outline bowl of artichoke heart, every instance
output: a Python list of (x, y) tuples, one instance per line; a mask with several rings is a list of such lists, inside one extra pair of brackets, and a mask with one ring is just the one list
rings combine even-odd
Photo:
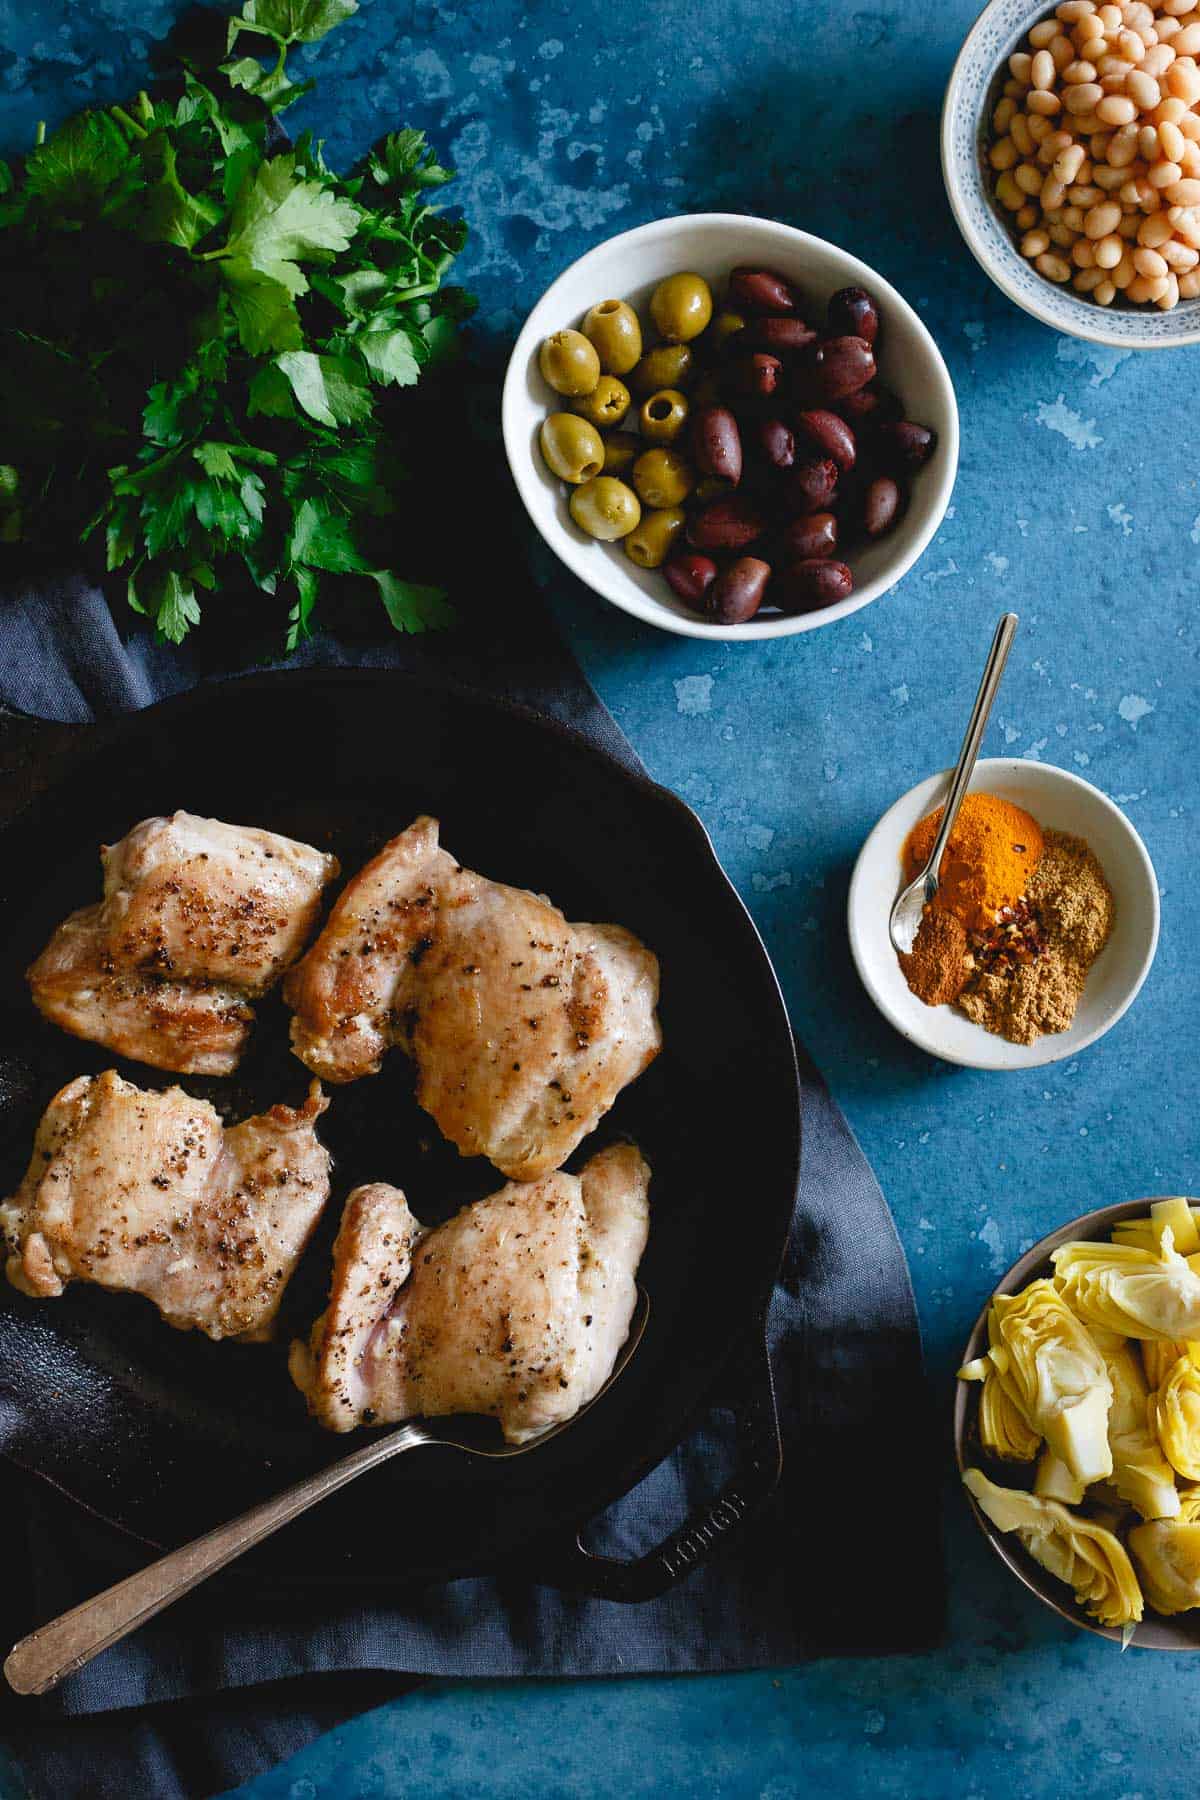
[(1035, 1245), (1004, 1277), (974, 1326), (958, 1375), (954, 1420), (956, 1459), (975, 1516), (995, 1551), (1024, 1585), (1065, 1620), (1125, 1646), (1177, 1650), (1200, 1650), (1200, 1202), (1180, 1196), (1119, 1203), (1074, 1220)]

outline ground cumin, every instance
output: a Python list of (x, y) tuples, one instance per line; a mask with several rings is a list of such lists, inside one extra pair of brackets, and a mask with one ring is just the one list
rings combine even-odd
[(1033, 1043), (1038, 1036), (1068, 1029), (1072, 1021), (1090, 969), (1110, 935), (1115, 910), (1113, 896), (1097, 859), (1083, 839), (1051, 829), (1045, 833), (1043, 853), (1026, 895), (1029, 910), (1039, 923), (1040, 946), (1031, 959), (1012, 965), (981, 966), (959, 997), (958, 1004), (967, 1017), (988, 1030), (1019, 1044)]
[[(1013, 905), (1027, 890), (1042, 851), (1042, 832), (1036, 821), (1021, 808), (1000, 797), (986, 793), (969, 793), (964, 799), (941, 862), (936, 908), (953, 912), (970, 931), (986, 931), (1004, 908)], [(915, 880), (928, 860), (944, 811), (941, 807), (915, 825), (904, 846), (903, 859), (907, 881)]]

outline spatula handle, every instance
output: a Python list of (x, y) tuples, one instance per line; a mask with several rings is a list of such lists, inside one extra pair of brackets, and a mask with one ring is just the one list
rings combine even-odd
[(78, 1605), (15, 1644), (3, 1667), (8, 1684), (19, 1694), (44, 1694), (58, 1683), (309, 1508), (396, 1454), (432, 1441), (418, 1428), (407, 1424), (311, 1476)]

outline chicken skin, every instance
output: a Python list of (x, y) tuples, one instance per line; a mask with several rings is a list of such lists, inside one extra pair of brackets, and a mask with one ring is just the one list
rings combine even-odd
[(610, 1374), (636, 1308), (636, 1270), (647, 1241), (649, 1168), (634, 1145), (620, 1143), (594, 1156), (578, 1177), (559, 1171), (532, 1183), (511, 1183), (428, 1233), (415, 1221), (401, 1190), (380, 1183), (359, 1187), (349, 1197), (335, 1247), (330, 1307), (314, 1324), (309, 1340), (292, 1345), (289, 1369), (318, 1421), (336, 1431), (424, 1416), (467, 1413), (495, 1416), (509, 1442), (519, 1443), (569, 1419), (595, 1396)]
[(56, 1298), (73, 1279), (145, 1295), (173, 1327), (199, 1329), (211, 1338), (264, 1339), (268, 1334), (283, 1292), (329, 1195), (330, 1158), (315, 1133), (315, 1121), (328, 1105), (315, 1081), (302, 1108), (279, 1105), (226, 1130), (213, 1106), (174, 1087), (164, 1092), (143, 1091), (110, 1072), (74, 1079), (54, 1097), (40, 1122), (28, 1171), (17, 1193), (0, 1206), (9, 1282), (33, 1298)]
[(300, 954), (316, 922), (322, 889), (338, 872), (337, 860), (304, 844), (272, 833), (179, 813), (143, 821), (115, 846), (102, 848), (104, 899), (66, 918), (27, 973), (34, 1001), (44, 1016), (73, 1034), (150, 1065), (183, 1073), (224, 1075), (236, 1068), (254, 1020), (250, 1001), (266, 993)]
[(423, 816), (392, 841), (348, 883), (315, 944), (287, 976), (283, 995), (293, 1009), (292, 1048), (312, 1072), (335, 1084), (378, 1072), (386, 1049), (398, 1045), (416, 1064), (416, 1099), (464, 1156), (484, 1155), (507, 1177), (531, 1181), (557, 1168), (659, 1051), (657, 959), (633, 934), (615, 925), (572, 924), (544, 897), (496, 883), (461, 867), (438, 843), (438, 821)]

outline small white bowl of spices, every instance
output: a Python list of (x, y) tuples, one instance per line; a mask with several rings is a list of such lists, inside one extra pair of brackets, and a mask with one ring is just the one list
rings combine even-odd
[(863, 844), (850, 884), (848, 922), (852, 954), (867, 991), (889, 1022), (915, 1045), (949, 1062), (981, 1069), (1027, 1070), (1075, 1055), (1109, 1031), (1133, 1002), (1153, 962), (1159, 931), (1158, 886), (1149, 854), (1127, 816), (1095, 786), (1050, 764), (998, 757), (979, 762), (943, 862), (938, 906), (928, 909), (912, 955), (902, 967), (888, 937), (889, 910), (934, 829), (928, 823), (945, 798), (950, 771), (934, 775), (910, 790), (887, 811)]

